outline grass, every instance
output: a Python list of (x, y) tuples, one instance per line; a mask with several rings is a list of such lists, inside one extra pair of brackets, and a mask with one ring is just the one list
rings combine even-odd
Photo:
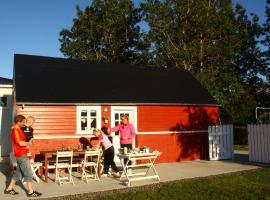
[(234, 150), (248, 151), (248, 145), (234, 145)]
[(107, 196), (99, 197), (98, 200), (119, 200), (123, 199), (130, 200), (165, 200), (169, 199), (192, 200), (203, 200), (207, 199), (212, 200), (228, 200), (237, 200), (241, 199), (254, 200), (260, 199), (261, 200), (270, 200), (270, 168), (263, 168), (254, 170), (226, 175), (213, 176), (205, 178), (199, 178), (179, 181), (171, 183), (160, 184), (159, 186), (145, 186), (139, 189), (135, 189), (130, 188), (124, 192), (116, 192)]

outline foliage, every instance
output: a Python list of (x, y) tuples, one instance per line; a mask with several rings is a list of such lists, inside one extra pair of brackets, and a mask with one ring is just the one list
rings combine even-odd
[[(197, 1), (193, 0), (179, 1), (168, 0), (164, 1), (149, 0), (142, 5), (145, 15), (145, 19), (151, 27), (148, 36), (153, 46), (152, 54), (156, 56), (153, 65), (166, 66), (174, 66), (191, 71), (194, 75), (208, 90), (218, 101), (222, 107), (222, 122), (228, 122), (243, 123), (251, 114), (255, 106), (255, 102), (252, 96), (248, 92), (247, 87), (240, 81), (241, 77), (237, 76), (236, 73), (238, 66), (232, 62), (236, 54), (240, 52), (243, 46), (239, 32), (239, 24), (235, 17), (230, 0), (221, 0), (217, 1), (205, 0)], [(242, 61), (245, 61), (243, 57)]]
[[(83, 11), (77, 6), (77, 16), (70, 30), (64, 29), (60, 32), (61, 52), (69, 58), (111, 63), (144, 64), (167, 68), (176, 67), (190, 71), (218, 102), (221, 106), (221, 116), (222, 122), (239, 123), (244, 123), (251, 120), (256, 106), (270, 106), (270, 7), (270, 0), (267, 0), (266, 15), (266, 21), (263, 25), (259, 24), (259, 18), (254, 14), (248, 15), (243, 7), (238, 3), (234, 9), (231, 0), (183, 0), (179, 1), (171, 0), (145, 0), (136, 8), (132, 0), (93, 0), (91, 4)], [(141, 31), (140, 25), (143, 21), (150, 27), (148, 32)]]
[(147, 49), (143, 42), (143, 33), (141, 33), (139, 23), (141, 19), (140, 9), (135, 8), (131, 0), (111, 0), (109, 1), (93, 0), (92, 4), (86, 7), (83, 12), (77, 5), (77, 18), (74, 19), (74, 23), (71, 29), (63, 29), (60, 33), (61, 51), (64, 55), (74, 59), (91, 60), (93, 61), (115, 63), (137, 63), (144, 62), (144, 56), (143, 54)]

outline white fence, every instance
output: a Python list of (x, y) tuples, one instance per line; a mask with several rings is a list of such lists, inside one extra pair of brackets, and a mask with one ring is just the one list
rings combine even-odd
[(221, 125), (219, 126), (209, 126), (208, 128), (209, 148), (209, 159), (212, 160), (231, 159), (233, 158), (234, 147), (233, 134), (233, 125)]
[(270, 163), (270, 124), (266, 125), (261, 124), (259, 125), (248, 125), (248, 136), (249, 156), (249, 161), (265, 163)]

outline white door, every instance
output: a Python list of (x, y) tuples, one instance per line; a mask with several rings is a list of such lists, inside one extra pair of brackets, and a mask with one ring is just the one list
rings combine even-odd
[[(133, 124), (136, 132), (137, 130), (137, 107), (126, 107), (112, 106), (111, 109), (111, 127), (114, 127), (121, 123), (121, 116), (127, 114), (129, 117), (129, 122)], [(111, 136), (113, 136), (113, 144), (115, 149), (115, 153), (117, 154), (120, 147), (120, 141), (119, 132), (113, 132), (112, 131)], [(115, 160), (117, 162), (119, 162), (119, 160), (116, 155)], [(133, 141), (133, 146), (135, 146), (135, 137)]]

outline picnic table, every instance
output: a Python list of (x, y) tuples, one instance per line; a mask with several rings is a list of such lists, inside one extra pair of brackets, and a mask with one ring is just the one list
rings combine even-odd
[[(160, 182), (160, 178), (155, 167), (155, 162), (157, 158), (157, 157), (161, 155), (161, 152), (157, 151), (153, 151), (155, 152), (147, 153), (142, 153), (144, 152), (137, 153), (131, 152), (133, 153), (123, 154), (117, 154), (120, 160), (121, 164), (123, 168), (123, 172), (120, 178), (120, 181), (123, 181), (125, 179), (127, 186), (131, 186), (131, 182), (149, 179), (156, 179)], [(129, 173), (129, 169), (133, 169), (131, 173)], [(124, 161), (126, 158), (128, 162), (124, 163)], [(129, 166), (128, 164), (129, 162), (133, 163)], [(136, 173), (136, 170), (140, 170), (141, 171)], [(152, 171), (154, 174), (149, 173)]]

